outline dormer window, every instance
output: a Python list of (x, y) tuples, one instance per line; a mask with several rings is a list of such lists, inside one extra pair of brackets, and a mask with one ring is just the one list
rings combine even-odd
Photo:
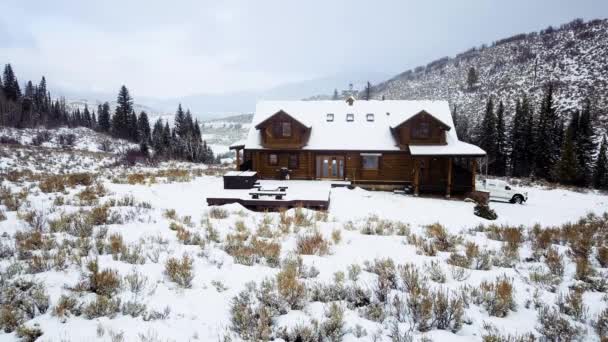
[(332, 113), (328, 113), (326, 116), (326, 121), (329, 122), (333, 122), (334, 120), (334, 114)]
[(353, 122), (354, 120), (354, 115), (353, 113), (350, 113), (346, 114), (346, 121), (349, 122)]
[(366, 120), (369, 122), (373, 122), (374, 120), (374, 115), (373, 113), (370, 113), (366, 114)]

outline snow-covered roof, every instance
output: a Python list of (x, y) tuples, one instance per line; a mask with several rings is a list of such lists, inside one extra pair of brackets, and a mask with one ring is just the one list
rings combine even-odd
[[(358, 100), (351, 105), (344, 101), (266, 101), (258, 102), (251, 127), (245, 145), (245, 149), (263, 149), (261, 131), (254, 128), (281, 110), (310, 129), (310, 135), (306, 145), (301, 148), (307, 150), (345, 150), (368, 151), (400, 151), (390, 129), (399, 125), (422, 111), (426, 111), (438, 120), (451, 128), (454, 126), (448, 102), (441, 101), (373, 100), (368, 101)], [(453, 154), (459, 154), (472, 151), (472, 147), (477, 147), (458, 141), (455, 128), (445, 132), (450, 138), (446, 139), (449, 145), (435, 146)], [(347, 121), (347, 114), (353, 114), (355, 120)], [(333, 121), (327, 121), (327, 114), (333, 114)], [(367, 114), (373, 114), (373, 121), (368, 120)], [(485, 155), (482, 149), (477, 148), (476, 152)]]
[(458, 140), (454, 135), (448, 134), (451, 132), (446, 132), (446, 145), (409, 145), (410, 154), (414, 156), (444, 156), (449, 155), (472, 156), (484, 156), (486, 155), (485, 151), (477, 146)]

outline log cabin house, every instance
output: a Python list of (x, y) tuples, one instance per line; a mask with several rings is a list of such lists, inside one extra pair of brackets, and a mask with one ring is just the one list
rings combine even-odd
[(231, 149), (236, 150), (238, 170), (256, 170), (261, 179), (275, 179), (280, 177), (281, 168), (289, 169), (291, 179), (345, 180), (364, 187), (389, 189), (410, 186), (416, 195), (422, 192), (446, 194), (467, 193), (475, 190), (475, 175), (477, 159), (485, 156), (485, 152), (477, 146), (460, 141), (457, 136), (449, 106), (446, 101), (356, 100), (351, 97), (343, 101), (267, 101), (259, 102), (246, 140), (232, 145)]

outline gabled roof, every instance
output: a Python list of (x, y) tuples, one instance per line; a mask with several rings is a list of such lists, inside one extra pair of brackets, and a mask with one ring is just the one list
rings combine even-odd
[(410, 117), (405, 120), (392, 128), (396, 129), (406, 124), (416, 117), (420, 115), (427, 115), (429, 116), (443, 128), (448, 131), (452, 128), (448, 124), (444, 122), (432, 114), (429, 113), (425, 110), (421, 110), (421, 111)]
[(291, 118), (296, 122), (306, 128), (311, 129), (310, 125), (304, 122), (302, 122), (306, 120), (297, 119), (299, 118), (293, 116), (281, 109), (275, 113), (269, 116), (261, 122), (255, 124), (255, 128), (258, 129), (262, 128), (266, 123), (276, 116), (281, 115), (285, 115)]
[[(305, 126), (310, 128), (310, 134), (307, 144), (301, 148), (307, 150), (345, 150), (368, 151), (400, 151), (397, 141), (393, 135), (392, 128), (396, 127), (424, 111), (449, 128), (454, 126), (449, 106), (447, 101), (369, 100), (371, 101), (357, 100), (351, 106), (345, 101), (266, 101), (258, 102), (249, 133), (245, 145), (245, 149), (263, 149), (260, 131), (256, 127), (260, 126), (271, 117), (282, 111)], [(455, 129), (450, 129), (446, 132), (448, 145), (456, 143), (459, 147), (449, 151), (456, 153), (467, 144), (459, 141)], [(346, 120), (347, 114), (354, 114), (354, 121), (350, 122)], [(366, 118), (366, 114), (374, 114), (374, 120), (368, 122)], [(332, 122), (327, 122), (327, 114), (335, 114)], [(475, 146), (480, 152), (486, 154)]]

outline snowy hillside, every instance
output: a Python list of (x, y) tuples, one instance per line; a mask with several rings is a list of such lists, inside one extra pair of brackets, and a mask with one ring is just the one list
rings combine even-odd
[(499, 341), (570, 340), (598, 341), (607, 334), (608, 218), (608, 197), (596, 192), (579, 192), (535, 186), (524, 187), (531, 199), (523, 205), (491, 203), (499, 217), (493, 223), (473, 215), (473, 203), (344, 188), (333, 188), (328, 212), (294, 209), (279, 213), (252, 212), (238, 205), (207, 207), (204, 197), (222, 190), (221, 170), (185, 163), (164, 163), (156, 167), (127, 168), (113, 163), (110, 154), (32, 151), (0, 145), (0, 160), (12, 165), (0, 173), (0, 341), (130, 341), (379, 341)]
[(253, 115), (251, 114), (243, 114), (241, 115), (231, 116), (223, 118), (204, 121), (201, 124), (201, 130), (203, 138), (216, 154), (229, 153), (228, 147), (233, 143), (245, 139), (251, 123)]
[[(605, 59), (608, 54), (608, 20), (595, 20), (587, 23), (573, 22), (558, 29), (546, 29), (540, 32), (519, 35), (497, 41), (487, 47), (474, 48), (453, 57), (446, 57), (405, 72), (373, 88), (373, 97), (391, 99), (442, 99), (449, 100), (452, 106), (457, 105), (459, 112), (474, 118), (480, 117), (489, 95), (505, 101), (508, 114), (512, 114), (515, 99), (525, 93), (538, 100), (542, 92), (542, 86), (550, 81), (557, 82), (557, 104), (562, 111), (579, 108), (583, 99), (589, 97), (597, 107), (605, 128), (608, 123), (608, 99), (605, 95), (608, 91), (608, 64)], [(470, 88), (467, 83), (467, 74), (472, 67), (478, 73), (478, 82)]]

